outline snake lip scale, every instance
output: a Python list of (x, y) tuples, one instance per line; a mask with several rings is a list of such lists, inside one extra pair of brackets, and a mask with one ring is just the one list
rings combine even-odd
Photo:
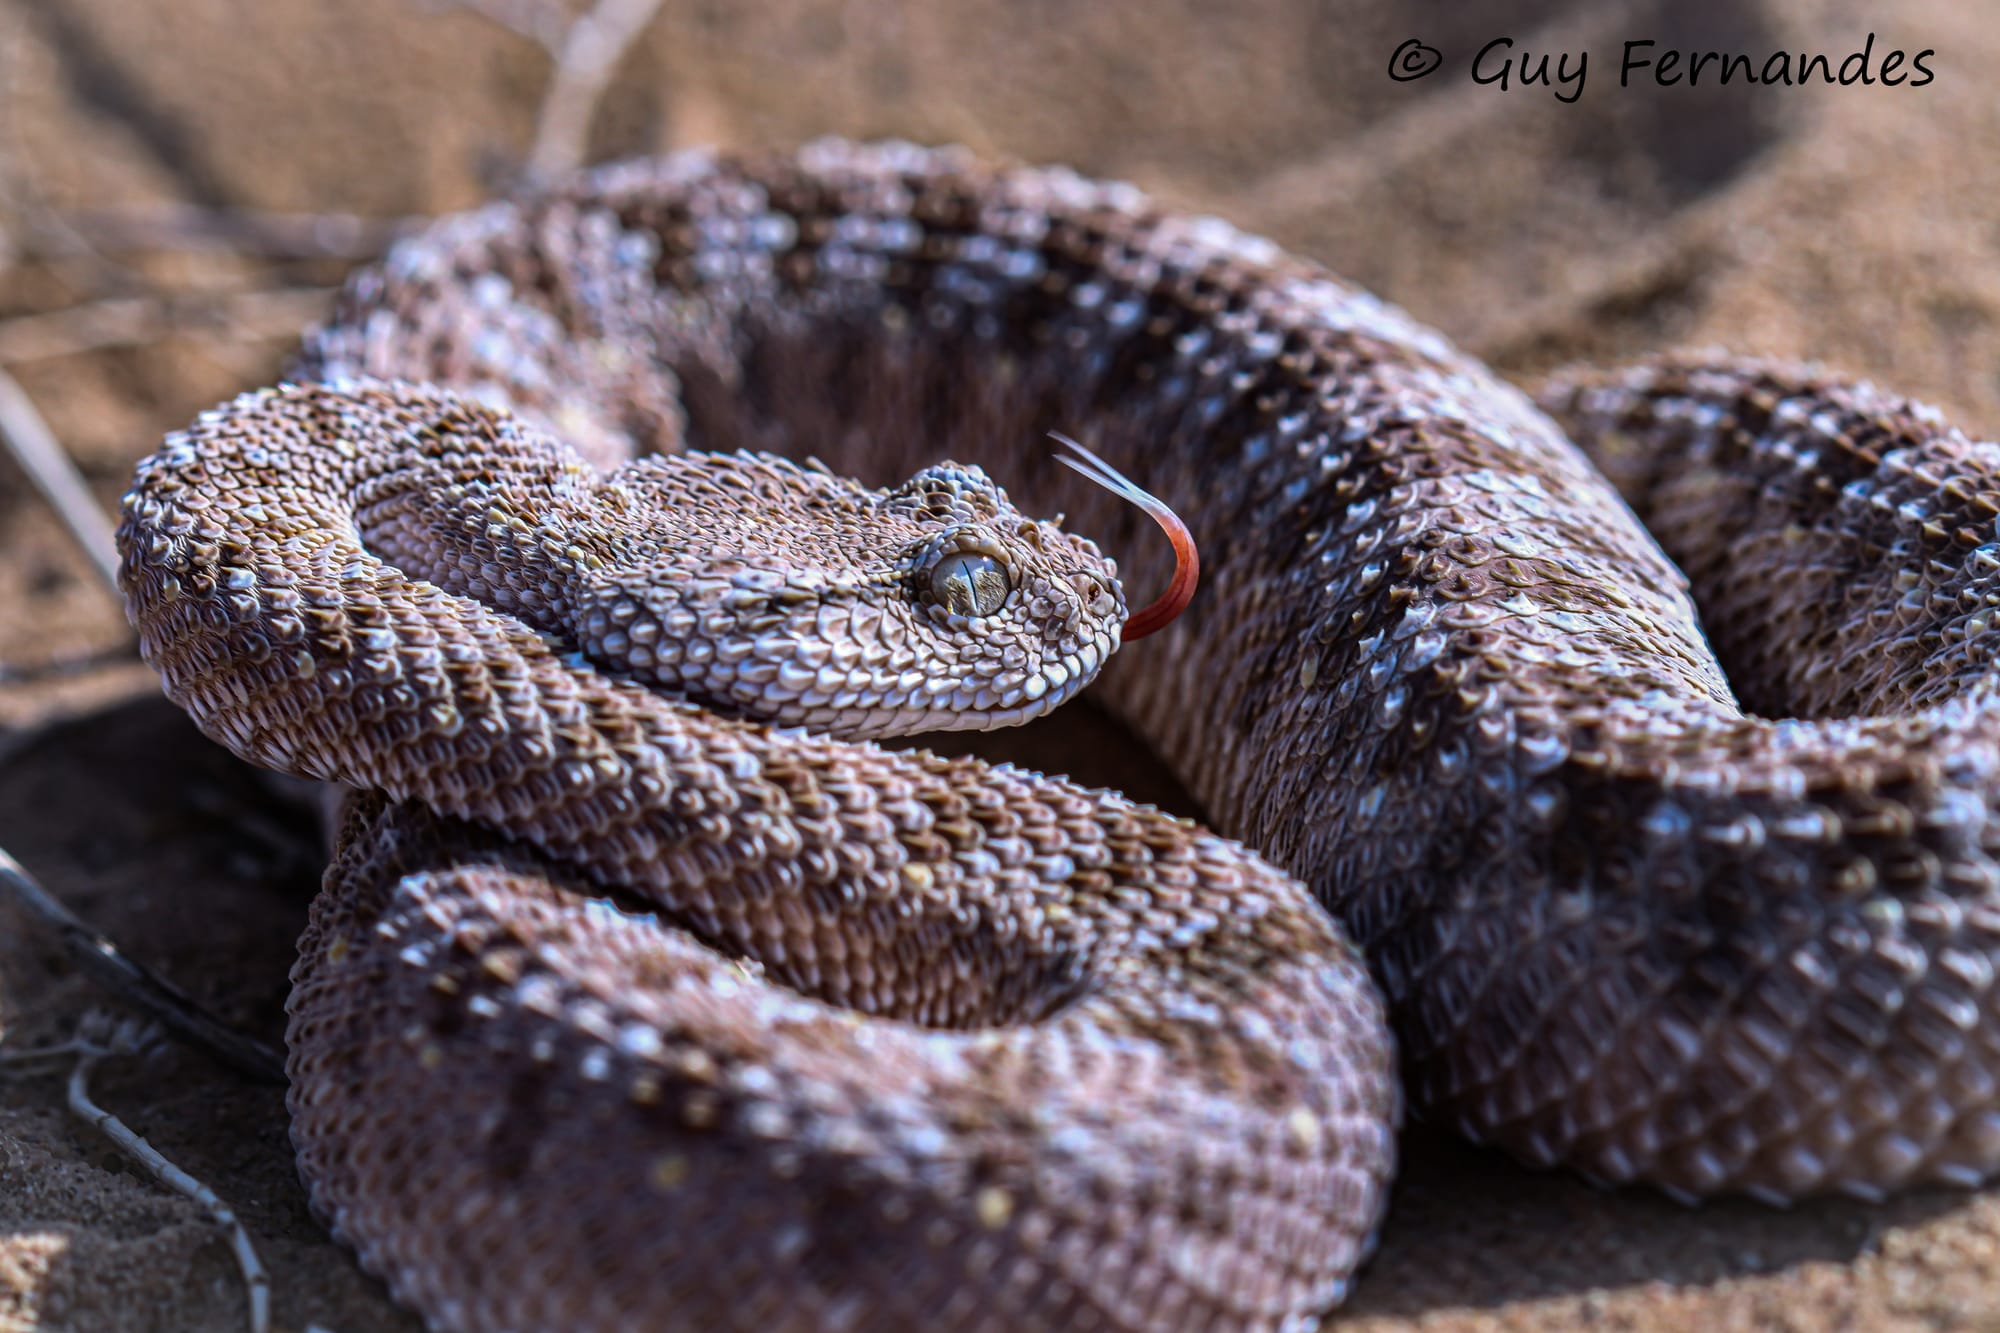
[[(1304, 1329), (1343, 1297), (1381, 1219), (1403, 1106), (1531, 1162), (1695, 1196), (1799, 1197), (1985, 1181), (2000, 1163), (2000, 729), (1992, 700), (2000, 567), (2000, 452), (1905, 399), (1810, 368), (1700, 355), (1556, 377), (1532, 401), (1395, 309), (1221, 221), (1162, 212), (1132, 187), (909, 145), (826, 142), (755, 162), (696, 152), (601, 167), (541, 194), (440, 220), (355, 276), (282, 385), (209, 412), (139, 466), (121, 525), (122, 585), (147, 658), (206, 733), (253, 761), (350, 786), (337, 852), (299, 948), (287, 1041), (294, 1145), (317, 1212), (433, 1329)], [(1226, 836), (1064, 779), (868, 743), (915, 727), (991, 725), (1055, 707), (1101, 669), (1100, 696), (1169, 763)], [(1037, 447), (1051, 430), (1087, 441), (1130, 489)], [(1138, 490), (1187, 519), (1190, 541), (1144, 542)], [(1127, 617), (1124, 585), (1168, 588), (1155, 608)], [(1105, 664), (1134, 622), (1158, 635)]]

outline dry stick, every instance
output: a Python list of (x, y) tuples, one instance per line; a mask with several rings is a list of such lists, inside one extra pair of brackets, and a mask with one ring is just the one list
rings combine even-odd
[[(116, 643), (24, 664), (0, 663), (0, 686), (25, 685), (86, 675), (106, 667), (139, 661), (136, 641), (128, 638)], [(0, 735), (0, 747), (5, 745), (5, 737)]]
[[(0, 694), (14, 686), (30, 686), (49, 681), (78, 678), (106, 669), (127, 664), (136, 665), (141, 661), (136, 640), (126, 638), (112, 644), (25, 664), (0, 663)], [(69, 710), (60, 708), (55, 710), (36, 710), (41, 714), (32, 725), (16, 726), (0, 725), (0, 768), (4, 768), (18, 755), (38, 743), (51, 727), (58, 725)]]
[[(260, 339), (292, 337), (302, 327), (323, 315), (331, 302), (333, 289), (291, 289), (255, 292), (184, 302), (147, 298), (102, 301), (47, 314), (20, 317), (0, 323), (0, 366), (110, 347), (146, 344), (206, 324), (229, 336)], [(16, 379), (0, 368), (0, 442), (5, 444), (85, 553), (108, 589), (117, 594), (117, 560), (112, 522), (91, 496), (76, 467)]]
[[(60, 213), (42, 199), (29, 174), (16, 167), (10, 144), (0, 138), (0, 213), (11, 217), (18, 227), (18, 234), (0, 236), (0, 260), (5, 260), (10, 245), (16, 254), (79, 257), (90, 261), (99, 281), (106, 277), (137, 278), (129, 269), (97, 251), (87, 239), (75, 231)], [(4, 69), (0, 67), (0, 86), (5, 86)], [(5, 55), (5, 46), (0, 44), (0, 57)]]
[(282, 1059), (266, 1045), (233, 1030), (206, 1012), (184, 993), (120, 951), (112, 941), (80, 919), (38, 883), (4, 848), (0, 848), (0, 895), (8, 896), (48, 924), (55, 932), (75, 966), (90, 980), (155, 1018), (173, 1036), (201, 1048), (235, 1071), (259, 1082), (282, 1084), (285, 1080)]
[(295, 288), (185, 298), (147, 297), (103, 300), (41, 314), (20, 316), (0, 322), (0, 366), (115, 347), (147, 345), (172, 335), (209, 333), (238, 340), (288, 340), (328, 312), (336, 288)]
[(56, 1057), (74, 1058), (66, 1093), (69, 1109), (143, 1167), (157, 1181), (203, 1207), (230, 1235), (231, 1247), (246, 1287), (249, 1333), (269, 1333), (270, 1280), (244, 1225), (215, 1191), (172, 1162), (116, 1116), (95, 1103), (89, 1094), (88, 1079), (100, 1060), (112, 1056), (145, 1054), (158, 1038), (158, 1029), (144, 1020), (118, 1020), (97, 1009), (84, 1014), (74, 1038), (56, 1045), (32, 1050), (0, 1052), (0, 1065), (25, 1065)]
[(0, 1051), (0, 1067), (33, 1065), (56, 1057), (73, 1060), (66, 1098), (71, 1111), (140, 1164), (157, 1181), (205, 1208), (214, 1220), (229, 1231), (232, 1250), (245, 1283), (250, 1333), (269, 1333), (270, 1280), (247, 1231), (231, 1208), (210, 1188), (173, 1163), (117, 1117), (97, 1105), (89, 1095), (88, 1079), (98, 1061), (113, 1055), (143, 1055), (157, 1038), (157, 1030), (142, 1020), (116, 1021), (99, 1010), (85, 1013), (76, 1036), (55, 1045), (28, 1050)]
[(535, 139), (524, 172), (530, 183), (543, 183), (580, 166), (585, 159), (590, 117), (626, 50), (655, 17), (662, 0), (600, 0), (591, 11), (572, 23), (563, 37), (550, 84), (541, 105)]
[(6, 444), (92, 563), (108, 588), (116, 594), (118, 565), (111, 521), (90, 495), (78, 472), (20, 385), (6, 371), (0, 369), (0, 441)]
[(568, 26), (562, 6), (553, 0), (418, 0), (418, 9), (431, 14), (457, 9), (473, 13), (542, 47), (553, 61), (560, 58), (564, 33)]
[(78, 1057), (68, 1084), (68, 1104), (72, 1112), (102, 1133), (129, 1156), (144, 1166), (154, 1179), (205, 1208), (213, 1219), (230, 1234), (232, 1250), (244, 1280), (248, 1304), (248, 1327), (251, 1333), (268, 1333), (270, 1325), (270, 1278), (254, 1249), (248, 1232), (231, 1208), (210, 1188), (168, 1159), (113, 1114), (94, 1104), (88, 1093), (88, 1078), (97, 1061), (110, 1051), (87, 1050)]
[(177, 253), (215, 253), (266, 259), (373, 259), (382, 253), (394, 239), (418, 228), (421, 220), (406, 218), (375, 218), (343, 213), (297, 213), (250, 209), (213, 209), (190, 204), (173, 204), (152, 208), (125, 210), (88, 210), (64, 213), (61, 218), (71, 234), (100, 254), (166, 251)]

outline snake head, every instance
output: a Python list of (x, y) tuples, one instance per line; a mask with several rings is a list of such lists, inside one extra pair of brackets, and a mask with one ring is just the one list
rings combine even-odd
[(852, 739), (1015, 725), (1053, 709), (1089, 682), (1116, 648), (1127, 611), (1114, 564), (1087, 540), (1021, 513), (981, 469), (949, 462), (927, 467), (899, 486), (876, 490), (768, 455), (713, 454), (641, 459), (618, 472), (606, 487), (630, 513), (655, 515), (656, 528), (642, 540), (598, 543), (598, 550), (632, 550), (638, 556), (594, 569), (578, 595), (571, 632), (585, 656), (721, 711)]

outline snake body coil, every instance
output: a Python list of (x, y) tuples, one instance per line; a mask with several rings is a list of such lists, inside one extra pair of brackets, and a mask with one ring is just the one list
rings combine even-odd
[[(1338, 1299), (1379, 1218), (1399, 1098), (1375, 989), (1295, 874), (1347, 929), (1385, 995), (1411, 1104), (1526, 1159), (1681, 1192), (1776, 1196), (1984, 1179), (2000, 1162), (1996, 736), (1991, 690), (2000, 457), (1899, 400), (1775, 367), (1671, 362), (1546, 392), (1688, 571), (1748, 716), (1699, 630), (1687, 582), (1607, 483), (1531, 403), (1394, 310), (1219, 222), (1160, 214), (1132, 189), (900, 146), (827, 145), (751, 167), (696, 154), (600, 169), (547, 196), (444, 220), (356, 279), (283, 388), (211, 413), (141, 466), (121, 533), (127, 592), (148, 658), (207, 731), (253, 760), (362, 787), (301, 951), (290, 1036), (295, 1141), (318, 1208), (436, 1328), (1295, 1328)], [(826, 739), (895, 729), (852, 713), (884, 681), (921, 713), (925, 671), (886, 604), (923, 595), (891, 562), (864, 578), (801, 534), (873, 530), (853, 515), (943, 492), (957, 563), (954, 607), (1022, 606), (1037, 619), (951, 658), (952, 698), (1002, 716), (1089, 677), (1122, 613), (1094, 550), (940, 478), (867, 497), (764, 462), (721, 489), (624, 456), (682, 445), (808, 455), (878, 485), (963, 457), (1166, 583), (1138, 513), (1066, 479), (1032, 444), (1053, 428), (1076, 435), (1190, 521), (1205, 563), (1202, 595), (1160, 638), (1110, 664), (1104, 691), (1241, 847), (1114, 796), (1012, 770)], [(772, 564), (729, 564), (721, 603), (648, 591), (688, 583), (643, 506), (662, 532), (770, 535)], [(728, 720), (778, 691), (809, 734)]]

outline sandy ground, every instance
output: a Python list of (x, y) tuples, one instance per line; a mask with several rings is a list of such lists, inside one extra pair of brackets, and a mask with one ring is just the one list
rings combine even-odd
[[(1977, 432), (2000, 429), (1999, 31), (1981, 4), (1809, 1), (1439, 5), (1371, 0), (845, 3), (834, 0), (671, 0), (620, 68), (589, 129), (592, 158), (698, 143), (782, 145), (827, 132), (949, 140), (1136, 180), (1176, 204), (1220, 213), (1371, 285), (1514, 375), (1682, 343), (1823, 359), (1936, 402)], [(340, 276), (344, 260), (246, 258), (228, 246), (81, 249), (61, 221), (84, 211), (172, 206), (413, 216), (476, 203), (519, 169), (549, 72), (538, 47), (473, 14), (404, 0), (0, 1), (0, 353), (112, 506), (135, 459), (204, 406), (272, 376), (286, 349), (284, 317)], [(123, 619), (11, 463), (0, 457), (0, 662), (17, 669), (104, 650), (103, 667), (0, 687), (0, 841), (70, 902), (230, 1020), (275, 1040), (292, 946), (319, 864), (312, 819), (193, 733), (136, 664), (118, 660)], [(2000, 1328), (2000, 1191), (1774, 1211), (1741, 1203), (1688, 1211), (1643, 1192), (1602, 1193), (1560, 1175), (1537, 1175), (1416, 1129), (1380, 1254), (1335, 1322), (1354, 1329)], [(225, 1248), (199, 1210), (165, 1194), (64, 1113), (60, 1077), (0, 1079), (0, 1329), (240, 1329), (243, 1299)], [(356, 1331), (415, 1327), (312, 1221), (291, 1170), (280, 1094), (175, 1051), (103, 1070), (97, 1095), (237, 1206), (273, 1270), (279, 1326)], [(1875, 31), (1875, 50), (1935, 48), (1929, 87), (1618, 87), (1620, 45), (1847, 55)], [(10, 1051), (61, 1039), (96, 997), (28, 923), (0, 909), (0, 1036)], [(1139, 752), (1079, 738), (1065, 717), (1028, 738), (1030, 760), (1175, 801)], [(1591, 52), (1581, 97), (1473, 84), (1471, 52), (1504, 35), (1523, 53)], [(195, 291), (168, 335), (80, 350), (73, 307)], [(1391, 49), (1414, 35), (1446, 54), (1437, 75), (1399, 84), (1384, 75)]]

